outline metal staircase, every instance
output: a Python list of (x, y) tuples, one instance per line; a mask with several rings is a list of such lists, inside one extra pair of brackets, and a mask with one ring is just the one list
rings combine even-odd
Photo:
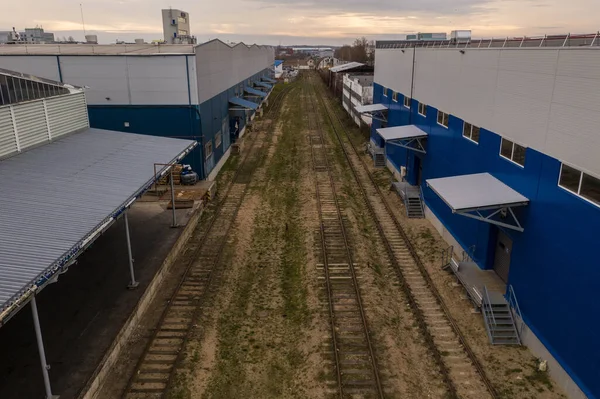
[(382, 148), (376, 146), (371, 142), (370, 141), (367, 145), (367, 152), (370, 153), (373, 159), (375, 167), (380, 168), (386, 167), (385, 150)]
[[(510, 304), (506, 300), (502, 294), (497, 292), (489, 292), (484, 285), (483, 299), (481, 309), (490, 342), (494, 345), (521, 345), (520, 335), (515, 322), (515, 318)], [(509, 293), (514, 291), (509, 286)], [(517, 303), (516, 311), (520, 313)]]
[(422, 193), (420, 187), (409, 186), (406, 191), (404, 198), (404, 200), (408, 218), (425, 218), (422, 197)]
[(375, 153), (373, 157), (374, 161), (374, 166), (377, 167), (384, 167), (386, 166), (385, 155), (382, 153)]

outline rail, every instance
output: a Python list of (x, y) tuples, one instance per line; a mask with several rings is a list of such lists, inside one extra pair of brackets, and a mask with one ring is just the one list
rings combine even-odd
[[(199, 244), (185, 260), (185, 270), (182, 277), (174, 291), (140, 357), (122, 395), (123, 398), (136, 398), (143, 395), (164, 397), (170, 388), (176, 371), (183, 358), (184, 349), (190, 337), (194, 324), (201, 314), (201, 304), (205, 303), (213, 283), (218, 277), (218, 266), (222, 258), (227, 239), (243, 201), (249, 182), (245, 181), (246, 168), (253, 169), (256, 163), (248, 164), (250, 157), (258, 158), (252, 151), (256, 143), (258, 135), (254, 135), (251, 145), (234, 174), (222, 198), (216, 206), (216, 210), (204, 233), (190, 240)], [(292, 89), (291, 85), (280, 92), (268, 112), (276, 112), (280, 109), (283, 98)], [(204, 256), (205, 262), (198, 262), (204, 250), (208, 251)], [(225, 212), (229, 213), (227, 219), (220, 218)], [(245, 183), (236, 185), (236, 181), (243, 179)], [(197, 263), (201, 263), (199, 270), (195, 269)], [(207, 244), (210, 240), (214, 245)], [(238, 193), (239, 185), (242, 191)], [(217, 225), (224, 222), (224, 226)], [(177, 322), (172, 321), (177, 318)]]
[[(315, 175), (315, 187), (320, 225), (321, 248), (323, 253), (323, 266), (325, 273), (334, 357), (340, 398), (348, 397), (345, 389), (354, 384), (360, 384), (367, 381), (362, 379), (357, 381), (344, 380), (345, 371), (341, 358), (347, 353), (343, 345), (344, 339), (337, 334), (347, 328), (354, 322), (344, 322), (344, 313), (338, 315), (334, 305), (336, 293), (339, 297), (340, 292), (352, 292), (356, 301), (357, 309), (349, 310), (352, 306), (347, 303), (342, 306), (349, 311), (356, 311), (359, 315), (363, 329), (362, 333), (366, 344), (366, 354), (368, 358), (363, 362), (370, 363), (376, 396), (383, 399), (384, 395), (375, 355), (369, 333), (369, 329), (361, 296), (347, 233), (345, 228), (328, 154), (322, 146), (325, 142), (324, 131), (319, 121), (317, 109), (312, 96), (310, 96), (310, 103), (315, 116), (315, 123), (319, 136), (319, 143), (322, 157), (318, 159), (311, 135), (311, 154)], [(346, 260), (350, 279), (348, 286), (342, 286), (339, 279), (335, 289), (332, 283), (333, 278), (330, 274), (330, 259)], [(328, 231), (330, 236), (333, 232), (339, 232), (343, 249), (341, 254), (328, 246)], [(323, 216), (325, 207), (329, 208), (327, 213), (335, 213), (335, 217), (325, 219)], [(352, 361), (355, 365), (359, 361), (358, 358)], [(350, 378), (354, 378), (353, 374), (349, 374)], [(331, 204), (335, 205), (332, 211)], [(353, 346), (353, 351), (358, 350)], [(326, 176), (321, 175), (326, 172)]]
[(386, 236), (381, 223), (371, 203), (371, 199), (359, 177), (358, 171), (352, 162), (349, 153), (346, 149), (339, 130), (334, 122), (334, 118), (342, 128), (349, 144), (368, 178), (370, 185), (376, 193), (386, 212), (387, 220), (391, 221), (402, 239), (404, 244), (414, 261), (428, 288), (432, 293), (436, 302), (440, 307), (448, 322), (470, 361), (476, 370), (491, 398), (497, 398), (498, 394), (488, 378), (481, 364), (470, 347), (450, 313), (442, 298), (415, 249), (395, 215), (372, 174), (368, 171), (368, 167), (345, 130), (344, 126), (336, 112), (331, 110), (324, 99), (326, 95), (322, 94), (321, 99), (332, 127), (349, 167), (352, 172), (381, 238), (406, 295), (410, 305), (417, 318), (420, 329), (439, 366), (450, 396), (454, 397), (458, 396), (455, 386), (449, 375), (449, 371), (442, 358), (441, 352), (434, 342), (423, 313), (406, 283), (399, 264), (395, 258), (391, 244)]

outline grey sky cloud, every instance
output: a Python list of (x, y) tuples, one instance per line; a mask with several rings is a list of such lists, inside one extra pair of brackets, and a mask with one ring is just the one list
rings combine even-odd
[(190, 12), (193, 32), (201, 41), (218, 37), (228, 40), (272, 44), (341, 44), (363, 35), (369, 38), (397, 37), (410, 32), (449, 32), (454, 29), (472, 29), (474, 37), (491, 37), (596, 32), (600, 27), (594, 13), (589, 11), (596, 9), (598, 0), (465, 0), (227, 0), (225, 7), (224, 2), (201, 0), (86, 0), (29, 0), (25, 2), (12, 1), (4, 3), (0, 15), (0, 30), (14, 26), (18, 29), (39, 25), (62, 36), (72, 36), (83, 41), (79, 3), (83, 1), (87, 32), (98, 34), (103, 43), (113, 42), (117, 39), (129, 41), (139, 37), (147, 40), (160, 39), (162, 30), (160, 9), (171, 6)]
[(400, 14), (408, 12), (419, 12), (437, 14), (441, 14), (457, 12), (477, 12), (483, 5), (492, 3), (496, 0), (428, 0), (410, 1), (388, 0), (327, 0), (323, 1), (313, 0), (298, 1), (292, 0), (251, 0), (248, 2), (258, 2), (266, 5), (293, 6), (299, 9), (335, 11), (342, 13), (361, 13), (370, 14), (377, 13), (378, 11), (387, 13)]

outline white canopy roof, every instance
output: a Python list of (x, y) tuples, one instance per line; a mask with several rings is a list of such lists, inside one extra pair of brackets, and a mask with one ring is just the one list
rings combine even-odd
[(385, 141), (394, 140), (410, 139), (423, 137), (427, 137), (427, 133), (415, 125), (407, 125), (405, 126), (398, 126), (394, 127), (382, 128), (377, 129), (377, 132)]
[(330, 71), (336, 73), (341, 72), (355, 68), (365, 65), (365, 64), (357, 62), (351, 62), (344, 64), (340, 65), (330, 68)]
[(388, 110), (387, 106), (383, 104), (370, 104), (368, 105), (359, 105), (355, 107), (356, 111), (360, 113), (377, 112)]
[(430, 179), (426, 181), (427, 185), (451, 208), (453, 212), (465, 212), (477, 210), (493, 209), (527, 205), (529, 201), (528, 199), (510, 187), (488, 173), (475, 174), (449, 177), (444, 178)]

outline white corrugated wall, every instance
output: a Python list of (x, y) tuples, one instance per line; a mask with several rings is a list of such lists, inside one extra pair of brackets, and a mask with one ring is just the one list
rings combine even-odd
[(86, 101), (84, 93), (80, 92), (60, 96), (4, 106), (0, 108), (0, 159), (5, 158), (39, 145), (50, 142), (64, 136), (84, 129), (89, 127)]
[[(415, 60), (414, 98), (419, 101), (565, 162), (596, 176), (600, 176), (600, 158), (597, 154), (600, 145), (600, 48), (538, 48), (466, 49), (464, 54), (456, 49), (417, 49)], [(412, 71), (407, 67), (412, 61), (412, 49), (406, 49), (403, 54), (400, 49), (376, 49), (375, 82), (405, 95), (410, 94)]]

